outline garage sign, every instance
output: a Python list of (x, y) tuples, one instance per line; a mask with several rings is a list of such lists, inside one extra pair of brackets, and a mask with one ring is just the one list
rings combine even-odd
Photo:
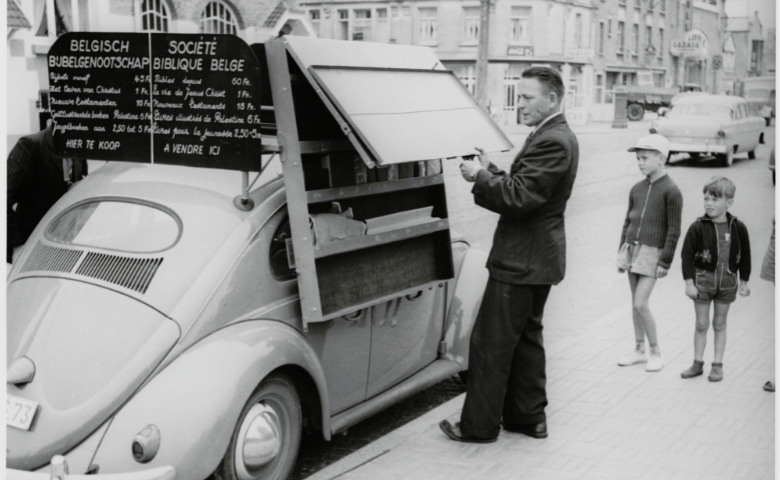
[(693, 57), (706, 57), (708, 50), (708, 42), (707, 37), (701, 30), (692, 30), (688, 32), (687, 31), (684, 37), (677, 39), (671, 41), (670, 50), (670, 54), (674, 56)]
[(47, 58), (51, 113), (55, 124), (54, 135), (55, 150), (61, 155), (76, 158), (129, 161), (239, 170), (251, 170), (259, 163), (261, 147), (259, 86), (260, 65), (250, 47), (238, 37), (223, 35), (192, 35), (148, 33), (110, 33), (74, 32), (61, 35), (51, 48)]

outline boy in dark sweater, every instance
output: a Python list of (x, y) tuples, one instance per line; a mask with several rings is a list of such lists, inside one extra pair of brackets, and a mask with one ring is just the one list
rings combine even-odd
[[(617, 361), (619, 366), (628, 366), (646, 362), (645, 370), (650, 372), (659, 371), (664, 367), (659, 347), (655, 320), (649, 308), (649, 298), (657, 278), (665, 277), (671, 264), (679, 237), (683, 202), (681, 191), (663, 169), (669, 154), (669, 141), (658, 133), (641, 137), (635, 146), (627, 150), (636, 153), (639, 169), (645, 177), (630, 190), (628, 210), (622, 231), (617, 266), (620, 273), (627, 271), (632, 295), (632, 316), (636, 342), (633, 353)], [(645, 356), (645, 336), (649, 345), (649, 356)]]
[(709, 381), (716, 382), (723, 379), (723, 359), (726, 341), (726, 321), (730, 305), (736, 298), (737, 290), (742, 297), (750, 294), (748, 282), (751, 271), (751, 256), (748, 232), (744, 224), (727, 211), (732, 204), (736, 188), (730, 180), (724, 177), (715, 177), (703, 188), (705, 215), (697, 219), (689, 228), (684, 241), (681, 255), (683, 276), (686, 284), (686, 295), (694, 301), (696, 320), (694, 339), (694, 361), (692, 366), (681, 373), (681, 378), (691, 378), (703, 374), (703, 357), (710, 320), (709, 316), (710, 304), (715, 303), (712, 324), (714, 335), (714, 356)]

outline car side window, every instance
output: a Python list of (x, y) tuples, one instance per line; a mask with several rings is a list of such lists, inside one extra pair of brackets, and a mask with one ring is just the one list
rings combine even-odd
[(269, 256), (269, 263), (272, 275), (274, 279), (281, 282), (290, 280), (296, 277), (295, 271), (290, 266), (290, 262), (288, 258), (287, 240), (291, 238), (291, 233), (289, 219), (284, 219), (275, 232), (271, 242)]

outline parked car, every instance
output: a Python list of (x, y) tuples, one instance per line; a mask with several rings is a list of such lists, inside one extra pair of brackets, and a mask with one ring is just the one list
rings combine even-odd
[(650, 132), (662, 134), (669, 139), (671, 144), (670, 155), (677, 153), (689, 153), (693, 159), (703, 155), (715, 155), (727, 165), (732, 165), (734, 156), (745, 151), (750, 159), (755, 158), (755, 150), (760, 143), (764, 143), (763, 119), (752, 114), (745, 100), (739, 97), (707, 94), (690, 94), (676, 98), (669, 112), (652, 123)]
[[(284, 35), (250, 47), (237, 37), (71, 31), (59, 37), (49, 51), (51, 77), (60, 82), (52, 92), (52, 119), (86, 118), (90, 123), (57, 125), (53, 146), (60, 155), (109, 161), (65, 194), (45, 215), (14, 262), (7, 279), (7, 479), (16, 480), (63, 478), (60, 472), (114, 479), (153, 480), (286, 480), (294, 467), (304, 428), (327, 439), (387, 407), (467, 369), (469, 338), (487, 280), (487, 255), (452, 236), (441, 159), (462, 157), (481, 144), (493, 151), (507, 151), (513, 146), (449, 70), (429, 68), (440, 63), (428, 47), (319, 39)], [(92, 69), (89, 62), (60, 62), (83, 45), (121, 45), (150, 62), (154, 51), (184, 48), (196, 64), (231, 65), (231, 71), (201, 70), (175, 76), (137, 75), (133, 85), (155, 85), (127, 90), (127, 70), (145, 70), (140, 59), (120, 75), (109, 69)], [(118, 115), (113, 99), (88, 103), (69, 97), (87, 82), (97, 92), (143, 92), (143, 99), (124, 102)], [(201, 95), (213, 95), (212, 103), (187, 105), (157, 98), (181, 97), (194, 84)], [(146, 109), (148, 93), (162, 113), (153, 120)], [(185, 112), (206, 106), (215, 114), (192, 116)], [(95, 149), (80, 151), (95, 131)], [(207, 84), (232, 87), (231, 94)], [(453, 140), (453, 124), (462, 129)]]
[(303, 425), (328, 437), (369, 415), (466, 369), (468, 336), (486, 278), (486, 255), (457, 240), (451, 244), (457, 278), (303, 329), (297, 284), (284, 250), (289, 228), (282, 177), (265, 174), (250, 196), (256, 207), (248, 213), (234, 207), (234, 195), (241, 181), (241, 172), (116, 162), (100, 167), (56, 203), (34, 231), (8, 276), (7, 305), (8, 418), (7, 465), (12, 469), (45, 471), (53, 455), (65, 452), (71, 473), (134, 472), (142, 479), (182, 478), (203, 479), (219, 468), (223, 478), (280, 479), (287, 477), (296, 458)]

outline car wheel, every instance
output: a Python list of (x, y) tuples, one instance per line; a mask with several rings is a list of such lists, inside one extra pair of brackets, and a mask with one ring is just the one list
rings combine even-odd
[(756, 155), (755, 150), (748, 152), (748, 158), (751, 159), (755, 159), (756, 157)]
[(292, 382), (285, 376), (273, 376), (263, 381), (246, 403), (237, 422), (228, 449), (217, 473), (223, 480), (283, 480), (289, 477), (295, 464), (300, 445), (302, 428), (302, 414), (299, 396)]
[(719, 157), (722, 163), (726, 166), (731, 166), (733, 163), (733, 152), (730, 148), (725, 154), (719, 154)]
[(638, 121), (642, 119), (644, 115), (644, 109), (641, 105), (637, 104), (628, 104), (627, 115), (629, 120), (634, 121)]

